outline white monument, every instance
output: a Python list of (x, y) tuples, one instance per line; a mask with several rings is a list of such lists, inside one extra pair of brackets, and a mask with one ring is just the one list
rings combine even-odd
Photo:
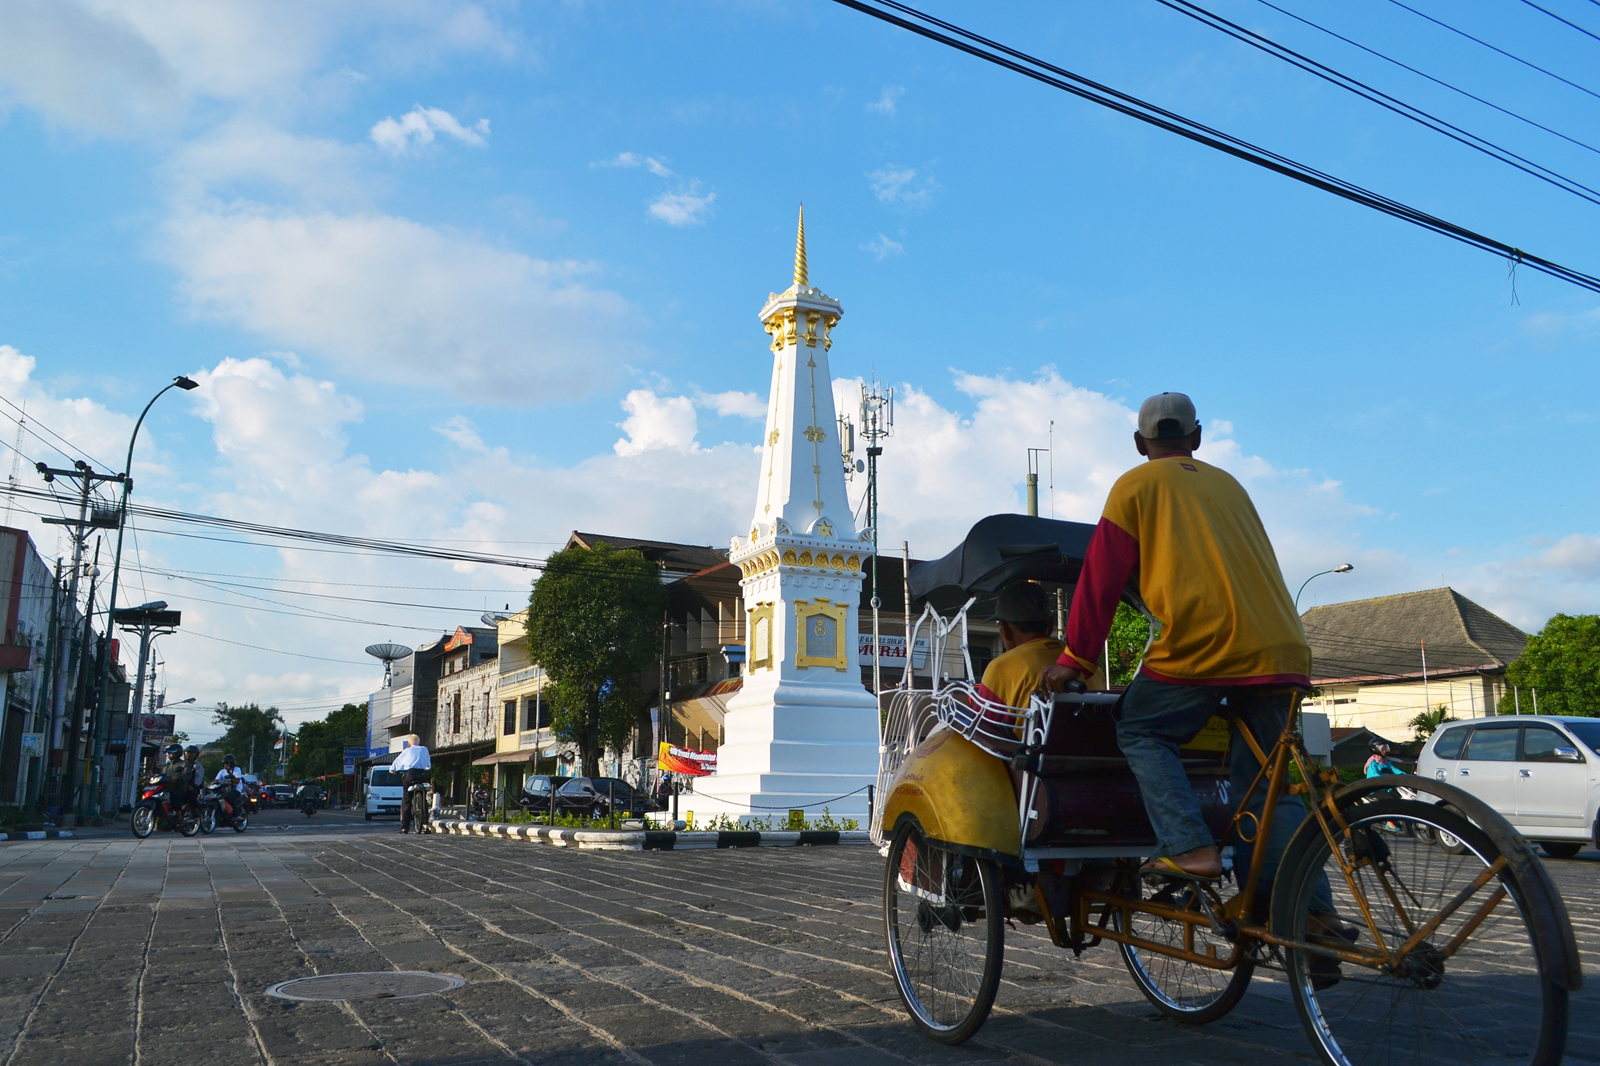
[[(878, 761), (878, 712), (875, 697), (863, 687), (858, 652), (857, 612), (865, 566), (872, 554), (871, 534), (856, 531), (846, 491), (828, 358), (832, 330), (842, 315), (840, 303), (809, 285), (802, 210), (791, 287), (770, 295), (760, 313), (774, 357), (769, 404), (754, 510), (746, 536), (732, 538), (730, 560), (740, 568), (747, 623), (746, 675), (740, 690), (728, 704), (716, 775), (698, 780), (692, 806), (697, 818), (718, 813), (784, 816), (786, 811), (852, 793), (875, 781)], [(867, 795), (862, 792), (827, 804), (833, 814), (866, 815)], [(819, 806), (807, 809), (808, 817), (823, 814)]]

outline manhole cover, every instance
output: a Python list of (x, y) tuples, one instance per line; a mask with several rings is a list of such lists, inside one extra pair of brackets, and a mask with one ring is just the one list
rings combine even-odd
[(407, 972), (401, 971), (334, 974), (295, 979), (275, 984), (266, 990), (267, 995), (291, 1000), (328, 1002), (398, 998), (411, 998), (449, 991), (465, 984), (464, 979), (449, 975), (424, 972)]

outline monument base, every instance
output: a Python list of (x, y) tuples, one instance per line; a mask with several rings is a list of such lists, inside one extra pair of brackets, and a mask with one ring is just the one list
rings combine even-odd
[(696, 822), (719, 815), (745, 820), (769, 817), (784, 820), (792, 809), (804, 809), (806, 818), (816, 821), (825, 815), (856, 818), (864, 827), (869, 805), (866, 787), (877, 782), (879, 727), (877, 705), (872, 695), (861, 688), (788, 681), (773, 687), (740, 692), (729, 705), (726, 716), (726, 736), (737, 739), (719, 748), (717, 774), (695, 780), (694, 793), (679, 797), (680, 812), (694, 811)]

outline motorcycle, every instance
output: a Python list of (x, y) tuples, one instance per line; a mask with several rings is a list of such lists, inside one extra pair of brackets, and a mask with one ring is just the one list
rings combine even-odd
[(179, 832), (186, 837), (196, 836), (201, 830), (201, 812), (192, 805), (186, 804), (174, 811), (169, 786), (162, 776), (154, 776), (147, 781), (130, 819), (132, 834), (139, 839), (147, 839), (156, 829)]
[(311, 817), (315, 815), (318, 805), (317, 801), (314, 796), (309, 796), (302, 797), (301, 804), (302, 813), (307, 817)]
[(248, 826), (248, 814), (237, 793), (208, 784), (202, 796), (202, 810), (200, 822), (201, 832), (208, 834), (214, 832), (218, 824), (231, 827), (237, 833), (243, 833)]

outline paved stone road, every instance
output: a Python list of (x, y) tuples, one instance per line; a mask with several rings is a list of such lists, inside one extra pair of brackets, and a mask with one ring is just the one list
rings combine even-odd
[[(1006, 979), (995, 1014), (978, 1039), (958, 1050), (935, 1045), (911, 1029), (885, 972), (879, 919), (880, 858), (869, 848), (610, 854), (456, 837), (413, 838), (345, 830), (300, 829), (137, 843), (130, 838), (0, 844), (0, 1063), (100, 1066), (113, 1063), (460, 1064), (496, 1062), (810, 1066), (969, 1063), (1255, 1064), (1276, 1052), (1303, 1058), (1308, 1049), (1285, 987), (1259, 974), (1243, 1004), (1222, 1022), (1197, 1031), (1161, 1021), (1133, 988), (1113, 950), (1101, 948), (1075, 961), (1029, 929), (1009, 935)], [(315, 974), (397, 969), (451, 972), (469, 983), (446, 996), (340, 1004), (290, 1003), (263, 995), (274, 982)], [(1586, 960), (1600, 960), (1600, 854), (1588, 850), (1580, 860), (1550, 863), (1573, 910)], [(1592, 968), (1589, 986), (1574, 1004), (1569, 1063), (1600, 1058), (1600, 976)]]

